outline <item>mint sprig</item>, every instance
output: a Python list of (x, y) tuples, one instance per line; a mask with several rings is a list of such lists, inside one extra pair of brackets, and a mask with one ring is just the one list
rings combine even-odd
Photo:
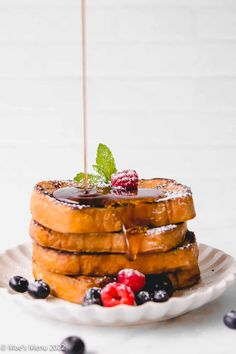
[(115, 160), (111, 151), (105, 144), (100, 143), (98, 146), (97, 150), (96, 161), (96, 165), (93, 165), (93, 169), (101, 176), (103, 177), (106, 183), (108, 183), (111, 179), (112, 174), (116, 173), (117, 171), (115, 163)]
[[(104, 183), (104, 179), (101, 178), (101, 176), (93, 174), (88, 174), (88, 182), (89, 186), (93, 187), (94, 186), (99, 184)], [(75, 175), (74, 180), (75, 181), (82, 186), (84, 186), (84, 174), (85, 173), (81, 172)]]
[[(96, 170), (97, 174), (88, 174), (88, 183), (90, 187), (96, 186), (96, 185), (104, 183), (109, 183), (111, 179), (112, 174), (116, 173), (117, 171), (114, 157), (110, 149), (104, 144), (99, 143), (97, 150), (96, 159), (96, 164), (92, 166), (95, 172)], [(82, 185), (84, 185), (84, 172), (80, 172), (74, 177), (74, 181)]]

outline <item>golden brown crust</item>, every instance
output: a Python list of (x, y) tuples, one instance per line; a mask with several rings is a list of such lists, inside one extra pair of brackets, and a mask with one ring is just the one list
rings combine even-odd
[(121, 269), (128, 268), (136, 269), (145, 274), (152, 274), (175, 271), (175, 270), (187, 268), (197, 265), (198, 261), (198, 249), (194, 234), (190, 232), (187, 232), (186, 239), (182, 246), (168, 252), (162, 253), (154, 253), (138, 255), (136, 259), (132, 261), (129, 260), (126, 255), (118, 254), (86, 254), (57, 251), (49, 248), (45, 248), (34, 243), (33, 246), (33, 261), (42, 266), (49, 271), (61, 274), (74, 275), (94, 275), (98, 276), (109, 275), (116, 275)]
[(38, 183), (33, 190), (31, 201), (31, 211), (33, 219), (39, 223), (53, 230), (63, 233), (79, 233), (116, 232), (122, 230), (123, 225), (130, 227), (139, 225), (155, 227), (183, 222), (193, 218), (195, 215), (191, 189), (172, 180), (164, 179), (154, 179), (150, 180), (139, 180), (139, 188), (159, 188), (163, 195), (163, 197), (148, 203), (138, 201), (137, 203), (131, 198), (129, 202), (125, 201), (123, 205), (115, 206), (110, 205), (102, 208), (90, 207), (84, 207), (78, 204), (70, 204), (58, 200), (53, 197), (53, 192), (57, 189), (68, 186), (76, 186), (75, 182), (71, 181), (46, 181)]
[[(52, 295), (73, 303), (81, 304), (83, 300), (86, 290), (92, 287), (103, 287), (105, 281), (105, 283), (113, 280), (106, 277), (90, 277), (82, 276), (74, 277), (63, 275), (53, 273), (46, 270), (38, 264), (33, 263), (33, 274), (36, 279), (42, 279), (47, 282), (50, 286)], [(188, 269), (165, 274), (170, 278), (175, 289), (179, 289), (191, 286), (198, 282), (200, 278), (200, 274), (198, 266), (195, 266)]]
[[(123, 232), (117, 233), (92, 233), (82, 234), (60, 233), (49, 229), (32, 220), (30, 226), (30, 236), (36, 243), (42, 246), (52, 248), (58, 250), (81, 252), (104, 253), (127, 253), (127, 247)], [(133, 229), (133, 231), (126, 234), (132, 253), (139, 254), (149, 252), (166, 252), (174, 248), (175, 248), (183, 242), (187, 229), (186, 223), (180, 223), (152, 229), (145, 230), (145, 231)]]

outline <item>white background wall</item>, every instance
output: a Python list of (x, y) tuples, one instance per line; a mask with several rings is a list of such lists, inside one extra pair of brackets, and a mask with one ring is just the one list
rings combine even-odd
[[(236, 236), (234, 231), (236, 190), (235, 144), (236, 132), (236, 0), (88, 0), (88, 10), (89, 131), (90, 164), (94, 161), (96, 145), (100, 142), (108, 144), (115, 154), (119, 168), (135, 168), (142, 177), (160, 176), (175, 178), (191, 186), (194, 194), (198, 216), (191, 224), (200, 241), (220, 247), (236, 255), (233, 243)], [(32, 187), (38, 180), (50, 178), (70, 178), (82, 168), (81, 61), (80, 0), (0, 0), (0, 143), (1, 221), (3, 233), (1, 237), (1, 249), (27, 240), (27, 226), (29, 219), (29, 200)]]

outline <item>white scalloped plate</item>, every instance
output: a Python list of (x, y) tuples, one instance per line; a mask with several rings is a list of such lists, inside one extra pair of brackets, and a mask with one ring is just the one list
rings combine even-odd
[(0, 255), (0, 295), (11, 300), (30, 311), (52, 319), (73, 323), (91, 325), (134, 325), (164, 320), (176, 317), (193, 310), (219, 297), (234, 280), (236, 271), (236, 267), (234, 259), (229, 255), (222, 251), (203, 244), (199, 244), (199, 248), (200, 252), (199, 261), (201, 272), (201, 281), (192, 288), (175, 292), (174, 296), (168, 301), (164, 303), (156, 303), (150, 302), (140, 306), (132, 306), (122, 305), (111, 308), (106, 308), (96, 305), (84, 307), (61, 300), (51, 296), (44, 300), (34, 300), (27, 294), (20, 294), (11, 290), (8, 285), (9, 278), (14, 275), (20, 275), (24, 276), (30, 280), (33, 280), (31, 272), (31, 245), (27, 243), (8, 250)]

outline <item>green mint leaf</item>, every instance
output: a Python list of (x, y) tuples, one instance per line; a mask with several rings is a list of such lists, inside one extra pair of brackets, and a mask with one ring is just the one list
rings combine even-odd
[(115, 163), (115, 160), (111, 151), (105, 144), (100, 143), (98, 146), (96, 160), (96, 165), (93, 165), (94, 170), (101, 176), (103, 177), (106, 183), (108, 183), (111, 179), (112, 174), (116, 173), (117, 171)]
[[(100, 177), (102, 176), (92, 174), (88, 174), (88, 183), (90, 187), (96, 186), (97, 185), (101, 183), (104, 183), (104, 178)], [(81, 172), (74, 177), (74, 181), (75, 181), (83, 187), (84, 185), (84, 174), (85, 173)]]

